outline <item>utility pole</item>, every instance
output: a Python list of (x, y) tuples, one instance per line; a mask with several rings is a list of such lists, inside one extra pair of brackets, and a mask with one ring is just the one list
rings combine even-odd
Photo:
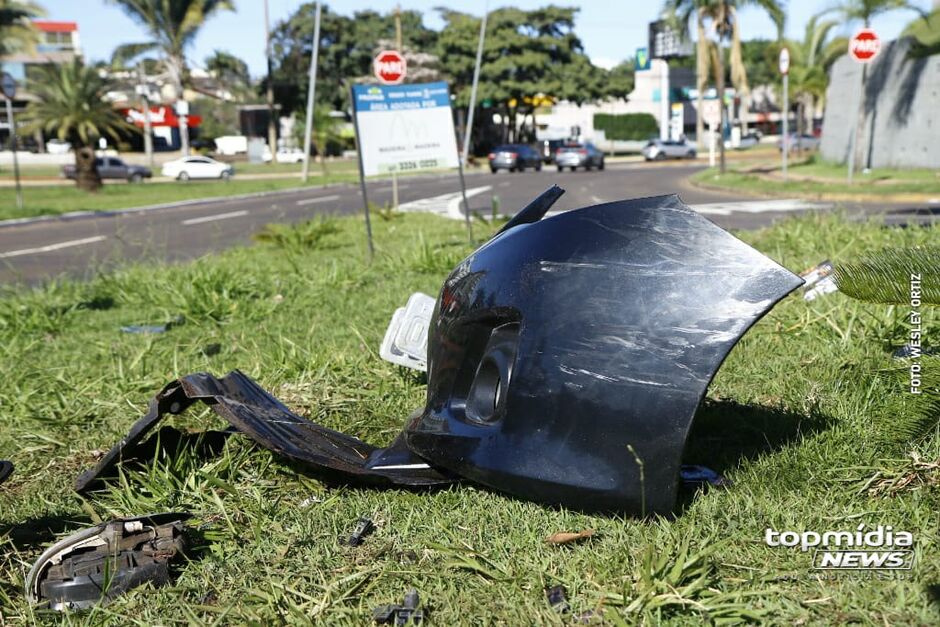
[(272, 161), (277, 149), (277, 133), (274, 100), (273, 85), (273, 65), (269, 19), (269, 4), (268, 0), (264, 0), (264, 21), (266, 41), (267, 73), (267, 86), (266, 95), (269, 112), (268, 133), (268, 145), (272, 155)]
[[(394, 14), (396, 34), (396, 51), (404, 57), (402, 37), (401, 18), (401, 12), (400, 5), (396, 5)], [(397, 210), (399, 206), (399, 191), (397, 177), (397, 173), (393, 170), (391, 174), (392, 184), (392, 209)]]
[(149, 87), (146, 83), (143, 61), (140, 61), (138, 65), (138, 93), (141, 97), (144, 120), (144, 149), (148, 166), (152, 168), (154, 164), (153, 157), (152, 125), (149, 95)]
[(466, 165), (468, 161), (469, 149), (473, 125), (475, 108), (481, 63), (488, 15), (488, 0), (484, 6), (484, 11), (479, 36), (472, 84), (470, 101), (468, 111), (468, 117), (462, 149), (461, 164)]
[(14, 175), (15, 181), (16, 206), (19, 210), (23, 208), (23, 199), (17, 153), (17, 139), (15, 123), (12, 107), (12, 96), (5, 98), (6, 102), (6, 110), (10, 132), (12, 156), (13, 156)]
[[(309, 174), (309, 165), (312, 135), (314, 128), (314, 116), (318, 54), (320, 39), (321, 7), (319, 0), (317, 0), (315, 12), (315, 23), (310, 66), (306, 113), (304, 144), (304, 154), (302, 180), (306, 184)], [(318, 151), (321, 159), (325, 159), (324, 146), (318, 146)]]

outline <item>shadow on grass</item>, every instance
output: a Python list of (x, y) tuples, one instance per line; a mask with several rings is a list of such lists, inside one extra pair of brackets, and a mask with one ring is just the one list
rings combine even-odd
[(46, 515), (29, 519), (16, 524), (0, 525), (0, 537), (9, 537), (9, 543), (19, 551), (33, 551), (52, 542), (66, 532), (73, 532), (81, 528), (92, 524), (91, 518), (83, 514), (77, 515), (71, 514), (62, 516)]
[[(727, 400), (715, 401), (706, 399), (697, 410), (683, 456), (683, 464), (698, 464), (706, 466), (721, 474), (738, 465), (741, 461), (753, 459), (765, 454), (780, 450), (792, 442), (828, 429), (833, 422), (831, 417), (818, 413), (804, 414), (785, 411), (780, 409), (756, 405), (746, 405)], [(680, 514), (700, 492), (696, 488), (687, 488), (682, 486), (677, 501), (676, 513)]]

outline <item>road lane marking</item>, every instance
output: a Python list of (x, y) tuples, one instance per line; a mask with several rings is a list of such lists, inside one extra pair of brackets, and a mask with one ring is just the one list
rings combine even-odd
[(331, 195), (329, 196), (299, 200), (295, 204), (299, 206), (314, 204), (323, 202), (327, 202), (339, 199), (340, 195)]
[(29, 249), (23, 249), (0, 253), (0, 259), (49, 252), (71, 247), (95, 243), (107, 239), (106, 236), (95, 236), (76, 240), (72, 240)]
[(785, 212), (832, 209), (832, 203), (815, 203), (800, 199), (769, 199), (763, 200), (695, 204), (690, 206), (696, 213), (727, 216), (733, 213), (747, 213), (752, 214), (770, 212)]
[[(398, 209), (403, 212), (417, 212), (430, 213), (453, 219), (464, 220), (462, 205), (462, 192), (454, 192), (400, 204)], [(489, 185), (465, 190), (468, 199), (492, 189)]]
[(250, 213), (246, 210), (237, 211), (196, 218), (187, 219), (182, 221), (181, 224), (186, 225), (192, 225), (215, 221), (228, 219), (243, 216)]

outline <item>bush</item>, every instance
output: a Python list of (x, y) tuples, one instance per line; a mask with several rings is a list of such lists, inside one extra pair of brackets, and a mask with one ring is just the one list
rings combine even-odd
[(646, 140), (652, 135), (658, 135), (659, 127), (657, 120), (653, 115), (646, 113), (616, 115), (610, 114), (598, 113), (594, 115), (593, 124), (595, 129), (604, 131), (608, 140)]

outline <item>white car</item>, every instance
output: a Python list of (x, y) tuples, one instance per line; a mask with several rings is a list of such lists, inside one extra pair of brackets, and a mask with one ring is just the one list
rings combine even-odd
[(191, 156), (167, 162), (162, 166), (162, 175), (182, 181), (186, 181), (190, 179), (215, 179), (228, 180), (234, 173), (234, 168), (229, 164), (223, 163), (205, 156)]
[(71, 143), (66, 141), (57, 139), (51, 139), (46, 142), (46, 150), (48, 154), (68, 154), (71, 150)]
[(302, 150), (297, 148), (279, 148), (273, 158), (269, 148), (265, 147), (262, 156), (262, 161), (269, 164), (272, 160), (284, 164), (298, 164), (303, 162), (304, 155)]

